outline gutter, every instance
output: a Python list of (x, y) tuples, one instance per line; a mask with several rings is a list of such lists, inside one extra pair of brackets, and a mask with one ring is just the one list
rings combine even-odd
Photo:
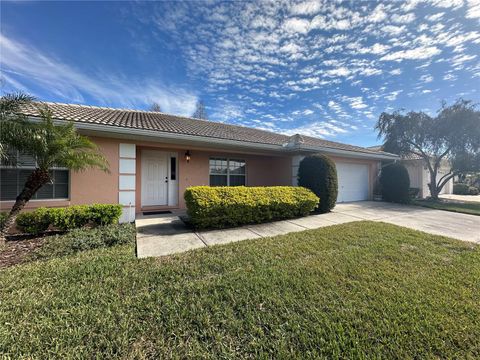
[(378, 154), (363, 152), (338, 149), (328, 147), (324, 147), (318, 146), (319, 147), (298, 145), (293, 148), (290, 148), (290, 151), (320, 152), (319, 151), (334, 155), (355, 157), (360, 158), (364, 158), (386, 160), (399, 160), (400, 158), (398, 155), (385, 153), (378, 153)]

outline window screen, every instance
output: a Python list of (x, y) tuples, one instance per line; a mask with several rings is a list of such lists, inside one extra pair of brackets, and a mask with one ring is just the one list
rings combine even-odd
[[(32, 173), (36, 166), (35, 158), (27, 155), (22, 155), (17, 153), (10, 156), (11, 162), (10, 166), (3, 164), (0, 167), (0, 200), (15, 200), (23, 188), (28, 176)], [(54, 169), (50, 171), (51, 183), (46, 184), (39, 189), (32, 199), (65, 199), (69, 197), (69, 171), (66, 169)]]

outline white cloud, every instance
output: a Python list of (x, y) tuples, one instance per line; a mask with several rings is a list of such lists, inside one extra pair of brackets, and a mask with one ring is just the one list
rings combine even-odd
[(394, 69), (389, 72), (392, 75), (398, 75), (402, 74), (402, 70), (399, 68), (395, 69)]
[(410, 13), (401, 15), (397, 14), (393, 14), (391, 18), (393, 22), (402, 24), (409, 23), (415, 20), (416, 18), (416, 17), (414, 13)]
[[(124, 81), (121, 77), (105, 73), (88, 75), (59, 60), (45, 54), (35, 48), (0, 34), (0, 46), (2, 50), (0, 61), (2, 72), (15, 74), (17, 78), (23, 78), (25, 83), (34, 80), (36, 85), (53, 94), (70, 102), (77, 102), (81, 103), (85, 101), (84, 96), (89, 95), (97, 98), (102, 104), (128, 107), (145, 106), (157, 101), (165, 112), (183, 115), (190, 115), (193, 111), (198, 97), (188, 91), (180, 88), (166, 87), (159, 86), (157, 81)], [(3, 77), (14, 87), (18, 87), (19, 81), (13, 82), (8, 75)]]
[(428, 74), (424, 75), (422, 75), (419, 80), (424, 83), (428, 83), (433, 81), (433, 76), (432, 76)]
[(284, 28), (289, 32), (294, 33), (306, 34), (309, 30), (310, 25), (309, 21), (304, 19), (298, 18), (291, 18), (286, 20), (284, 24)]
[(391, 53), (384, 56), (379, 60), (386, 61), (393, 61), (412, 60), (416, 60), (427, 59), (437, 55), (441, 53), (441, 50), (435, 46), (428, 47), (419, 47), (414, 49), (402, 50)]
[(297, 15), (311, 15), (317, 13), (322, 9), (322, 5), (320, 1), (307, 1), (305, 2), (297, 3), (293, 5), (292, 4), (291, 10), (290, 8), (292, 14)]
[(441, 13), (438, 13), (426, 16), (425, 18), (429, 21), (434, 22), (440, 20), (446, 14), (443, 12), (439, 12)]
[(285, 130), (278, 129), (279, 132), (282, 132), (288, 135), (293, 135), (298, 133), (309, 136), (322, 138), (327, 137), (334, 137), (339, 134), (343, 134), (348, 133), (348, 130), (341, 126), (339, 126), (343, 124), (339, 122), (316, 121), (312, 123), (294, 128)]
[(443, 76), (443, 80), (450, 81), (455, 81), (457, 78), (457, 76), (453, 74), (449, 73), (450, 74), (447, 74)]
[(342, 99), (347, 102), (348, 102), (351, 108), (358, 110), (363, 109), (369, 107), (363, 102), (363, 98), (361, 96), (359, 97), (353, 97), (343, 96)]
[(430, 0), (431, 4), (437, 7), (446, 8), (451, 8), (455, 9), (459, 8), (463, 6), (464, 2), (463, 0)]
[(403, 90), (396, 90), (398, 91), (393, 91), (388, 94), (389, 95), (384, 96), (386, 100), (393, 101), (397, 99), (395, 98), (397, 98), (399, 94), (403, 92)]
[(403, 26), (386, 25), (382, 27), (381, 30), (382, 31), (389, 34), (394, 35), (398, 35), (405, 32), (407, 27)]
[(474, 19), (475, 18), (480, 18), (480, 1), (476, 0), (469, 0), (468, 3), (468, 8), (466, 16), (468, 18)]
[(380, 3), (368, 17), (369, 21), (377, 23), (380, 22), (386, 19), (387, 17), (387, 15), (385, 11), (385, 5), (381, 4)]

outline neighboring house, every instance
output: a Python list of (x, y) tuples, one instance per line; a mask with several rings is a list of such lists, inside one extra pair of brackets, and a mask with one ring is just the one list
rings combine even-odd
[[(430, 196), (429, 184), (430, 182), (430, 173), (424, 160), (419, 155), (411, 154), (403, 157), (400, 160), (406, 168), (409, 174), (410, 182), (410, 187), (419, 189), (418, 197), (423, 198)], [(438, 171), (437, 180), (441, 179), (444, 175), (449, 173), (451, 168), (449, 163), (447, 160), (443, 160)], [(439, 194), (453, 194), (453, 177), (445, 185)], [(382, 147), (380, 146), (375, 146), (373, 147), (369, 147), (370, 150), (381, 151)]]
[[(116, 109), (69, 104), (47, 103), (56, 121), (74, 121), (79, 132), (90, 137), (100, 148), (110, 164), (110, 174), (95, 169), (78, 173), (59, 168), (54, 169), (53, 183), (43, 187), (34, 199), (27, 204), (27, 209), (43, 206), (67, 206), (71, 204), (110, 203), (121, 203), (124, 207), (122, 221), (133, 221), (136, 214), (143, 212), (185, 208), (183, 193), (187, 187), (199, 185), (226, 186), (244, 185), (251, 186), (297, 185), (297, 173), (300, 160), (306, 155), (312, 153), (323, 153), (328, 155), (336, 162), (339, 181), (339, 202), (365, 200), (372, 198), (373, 185), (382, 160), (398, 159), (397, 155), (301, 135), (289, 136), (256, 129), (153, 112)], [(10, 208), (28, 173), (36, 165), (31, 158), (29, 163), (24, 161), (19, 168), (0, 168), (0, 204), (2, 209)], [(33, 120), (40, 115), (35, 105), (29, 105), (22, 112)]]

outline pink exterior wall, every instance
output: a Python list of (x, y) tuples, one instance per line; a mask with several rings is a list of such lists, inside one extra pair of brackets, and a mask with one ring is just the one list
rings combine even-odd
[[(100, 170), (89, 169), (82, 172), (70, 172), (70, 200), (32, 200), (26, 205), (25, 209), (34, 209), (40, 207), (62, 207), (72, 205), (98, 203), (118, 203), (118, 187), (119, 145), (120, 141), (116, 139), (100, 138), (90, 138), (97, 144), (109, 163), (110, 173), (106, 173)], [(9, 210), (15, 201), (2, 201), (0, 204), (0, 209), (5, 210)]]

